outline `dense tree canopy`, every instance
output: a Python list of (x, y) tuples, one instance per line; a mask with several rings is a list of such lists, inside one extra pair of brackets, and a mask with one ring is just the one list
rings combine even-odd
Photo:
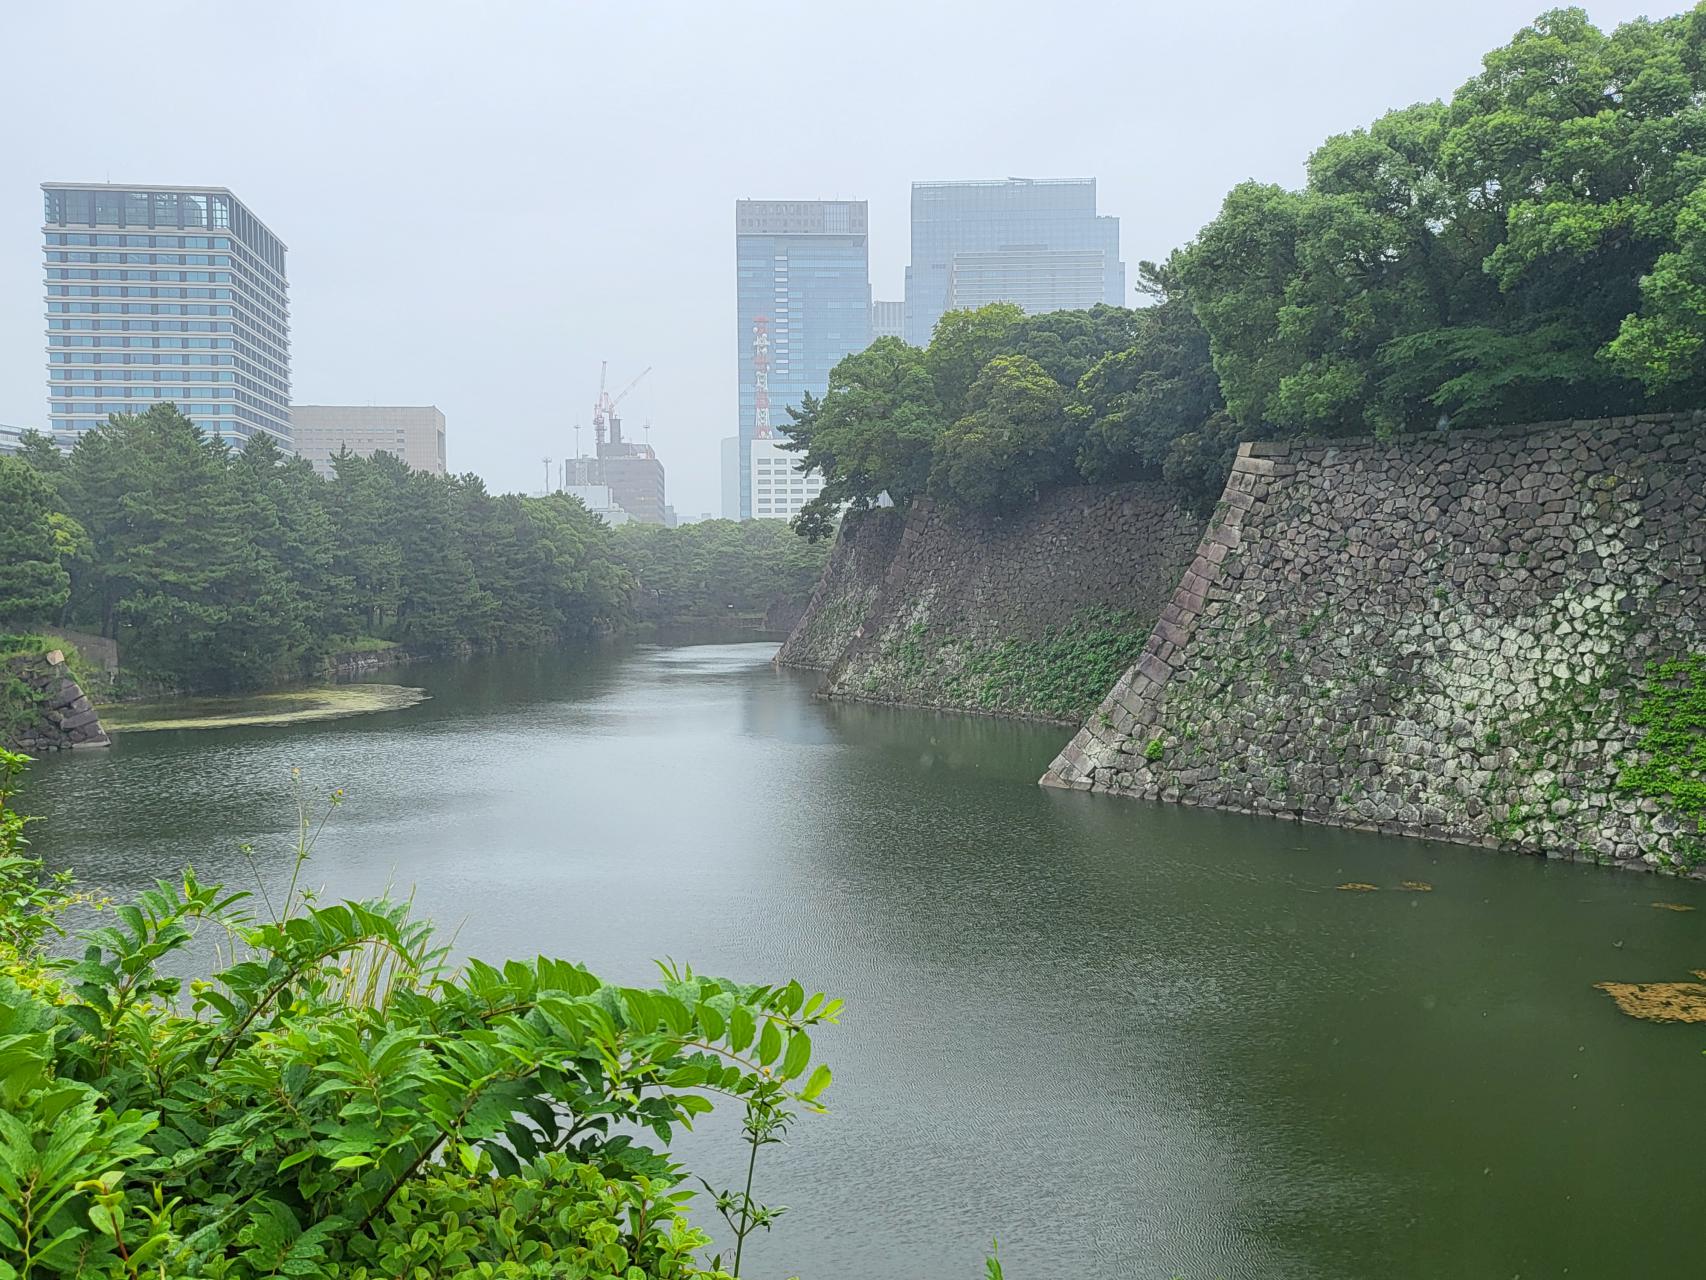
[(1229, 193), (1218, 216), (1162, 266), (1143, 264), (1140, 287), (1153, 305), (1027, 316), (1009, 303), (945, 314), (922, 352), (888, 339), (843, 362), (822, 401), (810, 400), (795, 414), (794, 446), (828, 478), (822, 498), (795, 522), (800, 533), (823, 535), (841, 504), (867, 505), (883, 494), (902, 506), (924, 493), (974, 508), (1012, 505), (1053, 484), (1149, 477), (1168, 479), (1188, 502), (1211, 503), (1241, 438), (1394, 433), (1694, 407), (1706, 401), (1706, 3), (1667, 21), (1636, 21), (1605, 35), (1578, 8), (1548, 12), (1484, 59), (1483, 69), (1446, 102), (1416, 104), (1327, 142), (1310, 158), (1302, 190), (1246, 182)]
[(782, 595), (808, 599), (821, 554), (770, 528), (742, 526), (730, 533), (645, 528), (617, 537), (572, 496), (492, 495), (476, 475), (438, 477), (412, 470), (393, 455), (339, 456), (329, 481), (261, 435), (238, 452), (204, 435), (170, 403), (120, 417), (83, 436), (68, 457), (32, 438), (19, 458), (0, 460), (0, 617), (25, 623), (74, 623), (121, 639), (127, 670), (180, 689), (242, 689), (300, 674), (335, 649), (392, 641), (426, 652), (515, 648), (579, 639), (670, 610), (704, 611), (710, 600), (760, 612)]
[(1701, 241), (1706, 195), (1706, 77), (1702, 56), (1706, 6), (1662, 22), (1633, 22), (1605, 36), (1577, 9), (1549, 12), (1485, 59), (1483, 70), (1446, 102), (1393, 112), (1367, 129), (1331, 139), (1311, 158), (1303, 191), (1251, 184), (1240, 186), (1179, 262), (1184, 293), (1207, 332), (1227, 406), (1239, 425), (1284, 433), (1387, 433), (1436, 427), (1595, 416), (1696, 404), (1706, 392), (1706, 279)]
[(639, 620), (660, 625), (686, 625), (718, 622), (732, 615), (748, 617), (808, 601), (826, 558), (824, 549), (796, 538), (782, 520), (712, 520), (674, 529), (631, 523), (617, 529), (612, 541), (615, 558), (636, 580), (632, 609)]
[(15, 459), (0, 457), (0, 621), (9, 618), (31, 619), (57, 616), (68, 600), (70, 580), (55, 530), (53, 500), (49, 486), (28, 464)]

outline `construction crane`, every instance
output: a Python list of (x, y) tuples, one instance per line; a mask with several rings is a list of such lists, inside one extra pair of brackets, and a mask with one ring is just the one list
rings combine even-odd
[(604, 360), (601, 364), (600, 392), (594, 406), (593, 417), (596, 444), (602, 446), (606, 441), (607, 428), (617, 406), (653, 368), (649, 365), (613, 398), (606, 389), (608, 362)]

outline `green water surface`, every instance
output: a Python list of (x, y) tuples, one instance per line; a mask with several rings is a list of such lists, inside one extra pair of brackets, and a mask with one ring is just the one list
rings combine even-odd
[[(753, 980), (792, 976), (848, 999), (844, 1025), (818, 1041), (838, 1072), (829, 1118), (805, 1120), (760, 1169), (760, 1197), (792, 1208), (757, 1249), (755, 1276), (815, 1280), (973, 1280), (992, 1236), (1012, 1277), (1671, 1277), (1706, 1273), (1699, 1220), (1706, 1135), (1706, 1028), (1642, 1023), (1621, 1015), (1594, 982), (1676, 980), (1706, 965), (1706, 912), (1654, 909), (1706, 904), (1702, 886), (1609, 870), (1039, 789), (1034, 782), (1063, 739), (1059, 729), (813, 701), (813, 676), (773, 671), (770, 645), (724, 645), (409, 667), (431, 700), (399, 711), (292, 727), (121, 735), (113, 749), (42, 762), (27, 795), (40, 851), (110, 889), (134, 888), (191, 860), (203, 878), (249, 879), (237, 843), (251, 840), (274, 887), (286, 875), (292, 765), (320, 792), (343, 786), (349, 798), (321, 841), (311, 877), (340, 895), (413, 887), (420, 907), (458, 930), (457, 950), (490, 958), (541, 951), (582, 959), (613, 980), (650, 981), (652, 956)], [(697, 1169), (732, 1178), (736, 1155), (726, 1121), (684, 1144)]]

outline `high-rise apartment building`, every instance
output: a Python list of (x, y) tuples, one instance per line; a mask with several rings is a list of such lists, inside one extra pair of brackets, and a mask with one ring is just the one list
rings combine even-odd
[(333, 475), (332, 458), (344, 450), (365, 457), (382, 451), (397, 456), (414, 469), (440, 476), (447, 474), (445, 416), (436, 406), (360, 406), (292, 405), (291, 410), (295, 451), (313, 464), (316, 471), (329, 478)]
[(170, 400), (207, 432), (239, 446), (258, 431), (272, 436), (286, 449), (291, 448), (288, 290), (283, 242), (226, 188), (44, 183), (44, 238), (49, 370), (49, 423), (54, 431), (80, 432), (102, 423), (112, 413), (139, 412)]
[(790, 423), (786, 408), (798, 405), (805, 393), (824, 394), (831, 369), (847, 355), (870, 345), (872, 320), (867, 238), (867, 204), (863, 201), (740, 201), (736, 205), (737, 317), (740, 519), (753, 518), (753, 441), (775, 439)]
[(1015, 302), (1030, 314), (1125, 303), (1125, 267), (1119, 256), (1119, 219), (1097, 213), (1095, 179), (1011, 179), (986, 181), (914, 182), (911, 194), (911, 262), (906, 271), (905, 338), (915, 345), (926, 345), (937, 321), (945, 311), (1000, 301)]

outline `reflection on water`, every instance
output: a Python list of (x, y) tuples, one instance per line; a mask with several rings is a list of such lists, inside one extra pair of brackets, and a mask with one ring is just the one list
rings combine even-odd
[[(821, 1040), (838, 1073), (831, 1117), (803, 1122), (761, 1175), (762, 1197), (794, 1206), (759, 1253), (763, 1273), (829, 1280), (973, 1277), (993, 1235), (1014, 1277), (1390, 1277), (1686, 1274), (1697, 1245), (1685, 1198), (1696, 1187), (1706, 1122), (1687, 1100), (1701, 1081), (1698, 1030), (1625, 1018), (1593, 984), (1674, 979), (1706, 963), (1700, 914), (1652, 910), (1654, 897), (1698, 906), (1701, 886), (1455, 848), (1039, 789), (1034, 782), (1060, 744), (1056, 728), (812, 700), (815, 677), (771, 669), (773, 646), (733, 645), (519, 658), (408, 669), (432, 697), (421, 706), (333, 723), (123, 738), (112, 751), (43, 762), (31, 794), (43, 851), (111, 887), (134, 887), (191, 859), (204, 878), (248, 876), (236, 842), (252, 839), (270, 875), (287, 875), (290, 765), (350, 798), (320, 843), (313, 870), (337, 894), (414, 885), (421, 907), (458, 931), (458, 950), (490, 957), (542, 951), (584, 959), (613, 980), (646, 981), (658, 955), (750, 980), (793, 975), (848, 999), (845, 1025)], [(714, 1183), (734, 1152), (716, 1124), (688, 1144)]]

